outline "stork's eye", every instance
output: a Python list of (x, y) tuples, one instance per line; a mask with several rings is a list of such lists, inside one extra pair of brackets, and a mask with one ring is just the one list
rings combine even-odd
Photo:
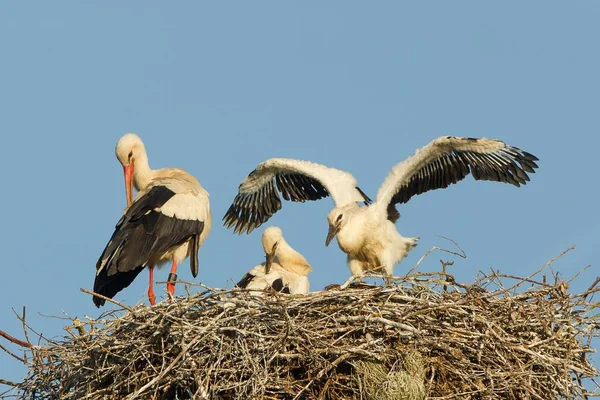
[(130, 161), (133, 155), (133, 152), (131, 150), (128, 156), (128, 158)]
[(342, 220), (343, 214), (340, 214), (337, 218), (337, 222), (340, 222)]

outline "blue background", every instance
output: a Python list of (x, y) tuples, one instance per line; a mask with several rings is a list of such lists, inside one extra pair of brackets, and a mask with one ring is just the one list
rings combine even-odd
[[(135, 1), (123, 2), (3, 2), (0, 6), (0, 165), (2, 172), (0, 248), (1, 252), (0, 328), (22, 338), (21, 326), (11, 310), (27, 305), (30, 325), (50, 337), (62, 336), (68, 321), (48, 318), (40, 314), (97, 317), (101, 312), (79, 288), (92, 288), (96, 262), (126, 204), (122, 171), (113, 153), (117, 139), (126, 132), (137, 132), (145, 142), (152, 167), (178, 166), (194, 174), (211, 194), (214, 227), (201, 252), (199, 281), (214, 287), (231, 287), (247, 270), (264, 260), (259, 235), (268, 224), (281, 226), (288, 241), (312, 263), (311, 284), (313, 291), (348, 278), (345, 256), (336, 246), (324, 247), (330, 199), (308, 204), (288, 204), (265, 225), (249, 236), (234, 235), (219, 223), (234, 197), (239, 184), (258, 163), (270, 157), (289, 157), (310, 160), (350, 171), (372, 198), (390, 168), (436, 137), (446, 135), (499, 138), (538, 156), (540, 168), (529, 185), (520, 188), (468, 179), (450, 188), (424, 194), (399, 207), (402, 217), (396, 225), (404, 236), (421, 236), (421, 243), (394, 271), (399, 275), (409, 270), (433, 245), (449, 246), (435, 235), (451, 236), (468, 253), (466, 260), (439, 253), (427, 257), (420, 270), (439, 270), (439, 258), (457, 260), (452, 270), (460, 281), (472, 282), (479, 270), (498, 269), (506, 273), (527, 275), (573, 244), (577, 249), (554, 263), (554, 270), (567, 278), (596, 260), (600, 228), (598, 171), (600, 71), (600, 3), (593, 1), (563, 2), (546, 0), (523, 2), (456, 1), (452, 2), (347, 1), (313, 2), (256, 1), (252, 2)], [(115, 298), (130, 305), (146, 301), (147, 272)], [(27, 370), (0, 351), (0, 377), (19, 381)], [(597, 274), (593, 265), (571, 287), (572, 292), (585, 290)], [(179, 270), (180, 279), (192, 279), (186, 262)], [(168, 270), (156, 274), (157, 281), (166, 279)]]

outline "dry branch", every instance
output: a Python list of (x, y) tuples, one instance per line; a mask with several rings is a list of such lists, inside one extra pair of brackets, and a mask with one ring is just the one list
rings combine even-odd
[[(220, 290), (203, 287), (202, 292), (171, 303), (165, 302), (151, 308), (140, 305), (128, 311), (129, 307), (107, 312), (99, 320), (73, 322), (80, 334), (67, 336), (61, 342), (28, 348), (28, 376), (10, 393), (26, 399), (233, 399), (244, 398), (277, 399), (420, 398), (441, 399), (584, 399), (597, 393), (588, 391), (598, 373), (589, 360), (591, 338), (598, 337), (597, 315), (591, 298), (598, 289), (599, 279), (582, 294), (570, 294), (567, 290), (568, 282), (545, 283), (533, 276), (512, 280), (496, 272), (480, 276), (473, 285), (458, 284), (447, 271), (402, 277), (392, 286), (359, 286), (295, 296), (270, 293), (258, 298), (245, 290)], [(524, 290), (523, 282), (538, 282)]]
[(0, 336), (12, 342), (13, 343), (26, 348), (31, 348), (32, 346), (30, 343), (22, 341), (16, 338), (1, 330), (0, 331)]

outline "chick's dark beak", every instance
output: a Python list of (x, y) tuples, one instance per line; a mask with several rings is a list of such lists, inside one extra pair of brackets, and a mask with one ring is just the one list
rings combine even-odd
[(271, 251), (270, 253), (266, 253), (265, 272), (267, 274), (270, 272), (271, 266), (275, 257), (276, 251), (278, 245), (277, 241), (273, 246)]
[(333, 226), (335, 225), (329, 225), (329, 229), (325, 244), (327, 247), (333, 239), (338, 233), (340, 229), (339, 225)]

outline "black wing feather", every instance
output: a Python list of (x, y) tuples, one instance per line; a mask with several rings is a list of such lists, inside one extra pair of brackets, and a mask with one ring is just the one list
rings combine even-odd
[[(320, 181), (312, 177), (296, 173), (281, 173), (274, 175), (273, 179), (256, 192), (248, 193), (238, 193), (229, 209), (223, 217), (224, 225), (228, 228), (234, 227), (234, 233), (249, 233), (263, 224), (283, 206), (279, 192), (284, 200), (296, 202), (314, 201), (327, 197), (329, 193)], [(364, 195), (366, 202), (371, 200)]]
[(535, 173), (537, 157), (516, 147), (507, 146), (495, 153), (479, 153), (472, 151), (462, 151), (454, 150), (441, 156), (424, 166), (412, 176), (408, 183), (400, 188), (392, 198), (391, 202), (388, 206), (388, 218), (394, 223), (399, 215), (394, 206), (395, 204), (408, 202), (414, 196), (432, 190), (445, 188), (462, 180), (471, 172), (475, 180), (484, 180), (508, 183), (516, 186), (525, 185), (530, 179), (527, 173)]
[[(143, 196), (135, 201), (119, 221), (112, 236), (99, 259), (96, 266), (99, 271), (94, 281), (94, 292), (111, 297), (130, 284), (153, 257), (183, 243), (190, 238), (201, 234), (204, 226), (204, 222), (195, 220), (181, 220), (173, 217), (169, 217), (156, 210), (176, 194), (165, 186), (155, 186)], [(104, 304), (104, 300), (94, 297), (94, 303), (99, 306)], [(194, 272), (194, 261), (191, 261), (192, 274)], [(195, 253), (192, 258), (197, 257)]]
[(281, 278), (274, 280), (272, 284), (271, 283), (271, 288), (278, 292), (289, 294), (290, 294), (290, 290), (288, 285), (284, 285), (283, 281)]
[(200, 235), (193, 235), (191, 239), (191, 244), (190, 242), (191, 249), (190, 262), (190, 266), (191, 272), (194, 278), (198, 276), (199, 267), (198, 254), (200, 246)]
[[(283, 293), (290, 294), (289, 286), (284, 284), (282, 278), (279, 278), (274, 280), (271, 284), (271, 288), (276, 291)], [(236, 285), (236, 287), (244, 289), (248, 287), (248, 286), (253, 280), (256, 276), (248, 272), (243, 277)]]
[[(144, 268), (140, 266), (131, 270), (122, 272), (116, 275), (109, 277), (107, 275), (106, 270), (102, 270), (99, 275), (97, 275), (94, 285), (94, 292), (101, 294), (109, 298), (112, 298), (119, 292), (130, 285)], [(93, 296), (93, 302), (98, 307), (105, 305), (105, 300), (99, 297)]]
[(238, 287), (244, 289), (250, 284), (255, 277), (255, 275), (253, 275), (250, 273), (246, 273), (243, 277), (236, 285)]

